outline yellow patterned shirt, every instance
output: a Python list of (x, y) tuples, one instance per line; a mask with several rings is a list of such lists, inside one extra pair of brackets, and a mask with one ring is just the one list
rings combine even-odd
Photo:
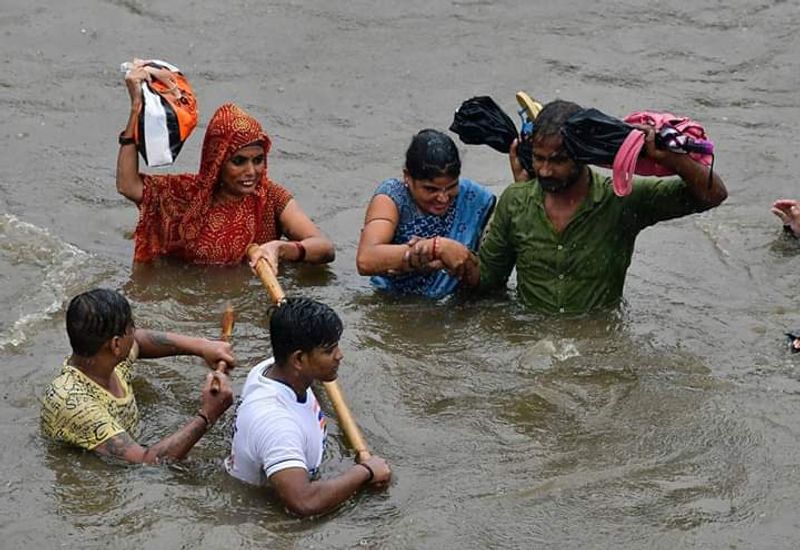
[(114, 368), (124, 392), (123, 396), (118, 398), (96, 383), (76, 368), (67, 364), (65, 360), (61, 373), (44, 391), (41, 414), (41, 428), (44, 435), (53, 439), (75, 445), (85, 449), (92, 450), (111, 438), (123, 432), (129, 432), (134, 438), (139, 418), (138, 410), (131, 383), (133, 364), (138, 355), (138, 346), (134, 344), (128, 357)]

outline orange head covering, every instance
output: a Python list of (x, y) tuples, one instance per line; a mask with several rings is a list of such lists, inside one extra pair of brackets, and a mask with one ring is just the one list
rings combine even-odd
[(261, 179), (257, 185), (256, 194), (263, 195), (269, 182), (267, 174), (267, 163), (266, 158), (271, 148), (271, 140), (263, 131), (259, 122), (232, 102), (219, 107), (211, 118), (204, 137), (200, 167), (197, 177), (198, 192), (183, 218), (182, 225), (183, 240), (190, 241), (197, 237), (204, 224), (206, 214), (211, 205), (214, 193), (217, 189), (223, 164), (244, 146), (259, 142), (264, 146), (265, 164)]
[[(228, 103), (218, 108), (210, 120), (204, 139), (199, 174), (144, 176), (145, 190), (140, 209), (140, 219), (136, 231), (135, 261), (149, 261), (160, 255), (174, 255), (192, 258), (191, 251), (207, 230), (208, 214), (212, 208), (214, 196), (220, 185), (219, 179), (223, 164), (244, 146), (259, 143), (263, 146), (265, 157), (265, 167), (254, 193), (241, 199), (242, 208), (250, 204), (252, 213), (247, 215), (258, 221), (254, 227), (258, 227), (268, 206), (274, 204), (276, 188), (280, 194), (279, 205), (280, 210), (291, 198), (290, 194), (269, 180), (267, 173), (266, 157), (271, 147), (271, 140), (263, 130), (258, 121), (234, 104)], [(229, 263), (233, 258), (205, 258), (203, 262), (218, 263)], [(257, 228), (250, 238), (255, 239), (258, 232)]]

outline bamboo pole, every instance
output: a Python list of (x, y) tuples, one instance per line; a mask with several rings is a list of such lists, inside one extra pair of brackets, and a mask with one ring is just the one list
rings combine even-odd
[[(230, 342), (235, 322), (235, 315), (234, 310), (231, 304), (227, 304), (222, 316), (221, 325), (221, 340), (225, 342)], [(226, 373), (228, 365), (225, 361), (218, 361), (216, 368), (216, 372)], [(216, 395), (220, 389), (220, 383), (216, 377), (212, 380), (211, 393)]]

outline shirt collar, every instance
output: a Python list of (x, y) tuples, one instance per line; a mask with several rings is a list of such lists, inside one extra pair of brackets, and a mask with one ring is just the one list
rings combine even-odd
[(307, 400), (307, 390), (302, 397), (298, 396), (290, 384), (284, 381), (269, 377), (267, 375), (268, 370), (274, 365), (274, 359), (262, 368), (260, 374), (263, 379), (269, 383), (278, 385), (278, 387), (288, 395), (290, 395), (295, 399), (297, 403), (305, 404)]

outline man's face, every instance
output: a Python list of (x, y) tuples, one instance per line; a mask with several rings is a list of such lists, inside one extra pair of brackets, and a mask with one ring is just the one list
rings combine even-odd
[(323, 347), (317, 347), (309, 352), (303, 354), (303, 358), (305, 374), (310, 378), (324, 382), (329, 382), (337, 379), (339, 365), (343, 357), (342, 353), (338, 343)]
[(553, 135), (534, 140), (533, 149), (533, 167), (540, 185), (545, 192), (558, 193), (572, 186), (580, 178), (582, 166), (572, 160), (568, 155), (563, 146), (563, 138), (559, 135)]

